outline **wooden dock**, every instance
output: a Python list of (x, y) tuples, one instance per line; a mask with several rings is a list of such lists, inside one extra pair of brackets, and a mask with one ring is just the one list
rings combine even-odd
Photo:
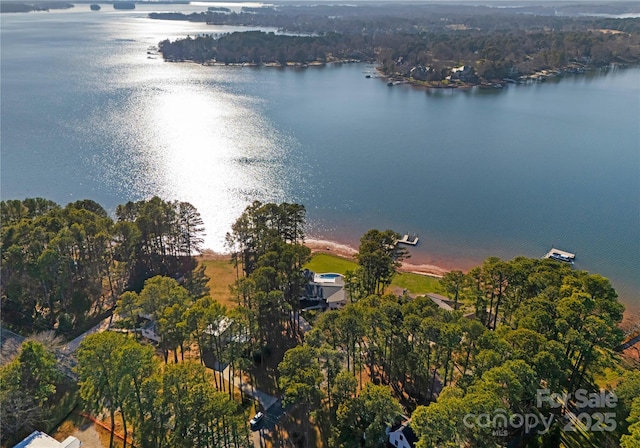
[(405, 244), (415, 246), (418, 244), (419, 238), (417, 234), (412, 235), (406, 234), (402, 236), (402, 238), (396, 241), (396, 244)]
[(573, 263), (576, 256), (575, 254), (563, 250), (557, 249), (552, 247), (549, 251), (543, 258), (548, 258), (569, 263)]

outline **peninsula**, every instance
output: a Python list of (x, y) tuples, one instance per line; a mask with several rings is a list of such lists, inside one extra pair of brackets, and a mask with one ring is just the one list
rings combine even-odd
[[(391, 85), (407, 82), (428, 87), (500, 86), (529, 80), (542, 81), (549, 77), (580, 73), (613, 65), (624, 66), (640, 62), (640, 17), (614, 18), (598, 11), (590, 14), (579, 9), (567, 10), (567, 16), (552, 15), (548, 8), (538, 7), (498, 8), (486, 6), (444, 5), (423, 4), (397, 7), (367, 5), (348, 7), (336, 5), (316, 7), (283, 5), (271, 8), (256, 8), (238, 13), (205, 12), (186, 15), (178, 13), (150, 13), (150, 19), (185, 20), (217, 25), (276, 27), (284, 34), (251, 31), (220, 35), (208, 35), (161, 42), (159, 46), (165, 60), (205, 63), (263, 65), (309, 65), (343, 61), (363, 61), (376, 63), (381, 76), (388, 78)], [(613, 13), (626, 14), (638, 7), (622, 3)]]

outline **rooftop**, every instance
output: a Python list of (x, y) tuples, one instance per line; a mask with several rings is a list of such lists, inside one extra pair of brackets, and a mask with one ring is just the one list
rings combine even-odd
[(26, 438), (13, 447), (16, 448), (78, 448), (81, 446), (81, 442), (76, 438), (71, 436), (67, 437), (64, 441), (60, 442), (45, 433), (39, 431), (35, 431)]

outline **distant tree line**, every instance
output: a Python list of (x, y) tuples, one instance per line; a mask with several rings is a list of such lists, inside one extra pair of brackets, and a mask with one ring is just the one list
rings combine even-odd
[(450, 75), (453, 67), (464, 65), (471, 67), (480, 80), (499, 80), (527, 75), (546, 69), (585, 68), (606, 66), (612, 63), (630, 64), (640, 62), (640, 27), (632, 32), (611, 31), (611, 29), (542, 30), (516, 29), (506, 31), (469, 29), (450, 31), (401, 32), (373, 34), (365, 33), (337, 33), (329, 30), (317, 36), (288, 36), (255, 31), (234, 33), (216, 38), (210, 35), (160, 42), (159, 48), (165, 60), (180, 61), (263, 64), (268, 63), (301, 63), (349, 60), (376, 61), (384, 74), (393, 77), (413, 78), (418, 81), (442, 81)]
[[(534, 31), (564, 31), (598, 29), (609, 29), (628, 32), (640, 32), (640, 26), (637, 18), (612, 18), (592, 16), (580, 16), (580, 9), (586, 7), (587, 12), (602, 14), (612, 14), (635, 13), (639, 11), (636, 4), (621, 2), (617, 4), (597, 5), (580, 5), (526, 6), (505, 8), (477, 5), (449, 4), (402, 4), (384, 5), (364, 4), (355, 6), (349, 5), (279, 5), (274, 8), (254, 8), (237, 13), (226, 13), (206, 12), (186, 14), (178, 13), (150, 13), (149, 18), (167, 20), (186, 20), (217, 25), (266, 27), (276, 28), (291, 33), (320, 34), (332, 31), (342, 34), (363, 34), (372, 35), (395, 34), (418, 34), (422, 32), (455, 32), (466, 29), (486, 32), (527, 30)], [(573, 7), (573, 14), (561, 15), (557, 14), (561, 9)]]
[[(460, 65), (470, 66), (480, 78), (487, 80), (501, 80), (505, 78), (516, 78), (546, 69), (563, 69), (569, 67), (603, 67), (615, 62), (624, 64), (640, 62), (640, 44), (638, 40), (639, 33), (610, 33), (592, 30), (586, 31), (536, 31), (484, 32), (470, 30), (462, 32), (437, 34), (429, 33), (414, 35), (395, 36), (395, 42), (385, 46), (381, 45), (377, 57), (383, 72), (391, 76), (413, 77), (423, 81), (439, 81), (452, 74), (450, 68)], [(419, 75), (413, 75), (417, 67)]]
[(51, 9), (69, 9), (74, 7), (74, 4), (63, 2), (51, 1), (47, 1), (32, 3), (6, 2), (0, 2), (0, 13), (11, 13), (41, 11), (48, 11)]
[(196, 209), (186, 202), (168, 202), (155, 197), (149, 200), (128, 203), (117, 207), (115, 223), (98, 203), (90, 200), (77, 201), (64, 207), (42, 198), (3, 201), (0, 205), (2, 257), (0, 287), (3, 323), (28, 333), (54, 329), (63, 334), (70, 334), (83, 326), (88, 319), (114, 307), (117, 299), (124, 290), (140, 291), (146, 279), (156, 275), (167, 275), (178, 279), (189, 288), (197, 291), (205, 282), (192, 256), (199, 251), (202, 243), (202, 220)]
[(356, 59), (370, 59), (374, 57), (373, 48), (366, 41), (371, 39), (361, 38), (346, 42), (343, 36), (331, 32), (321, 36), (296, 36), (282, 35), (257, 31), (236, 32), (216, 38), (212, 36), (201, 36), (194, 38), (189, 37), (171, 42), (166, 40), (159, 43), (159, 50), (166, 60), (175, 61), (189, 60), (202, 63), (209, 61), (215, 61), (225, 63), (250, 63), (254, 64), (273, 63), (285, 64), (289, 62), (301, 63), (318, 62), (329, 62), (333, 60)]
[[(287, 32), (307, 34), (312, 36), (274, 36), (255, 32), (239, 33), (217, 39), (205, 36), (161, 42), (161, 50), (166, 60), (216, 61), (224, 63), (304, 63), (346, 59), (376, 61), (384, 75), (420, 82), (441, 82), (451, 75), (451, 68), (464, 65), (473, 68), (463, 81), (472, 84), (513, 79), (543, 70), (567, 69), (572, 71), (618, 63), (624, 64), (640, 62), (640, 18), (619, 19), (600, 17), (556, 16), (557, 11), (565, 7), (525, 6), (513, 8), (461, 5), (433, 5), (361, 5), (356, 7), (336, 5), (293, 6), (281, 5), (275, 8), (260, 8), (247, 12), (225, 14), (209, 12), (186, 15), (178, 13), (153, 13), (149, 16), (156, 19), (187, 20), (219, 25), (276, 27)], [(578, 14), (583, 11), (618, 13), (636, 10), (632, 3), (591, 8), (572, 5), (568, 14)]]

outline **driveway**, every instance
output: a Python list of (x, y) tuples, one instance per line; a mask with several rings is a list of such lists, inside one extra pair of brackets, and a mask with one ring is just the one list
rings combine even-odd
[(75, 352), (81, 343), (88, 335), (101, 332), (108, 330), (111, 326), (113, 322), (117, 320), (117, 316), (113, 314), (104, 319), (95, 326), (90, 329), (65, 345), (60, 349), (60, 353), (66, 356), (68, 356)]
[(279, 421), (288, 411), (287, 409), (283, 408), (281, 400), (277, 399), (277, 401), (270, 406), (268, 410), (264, 411), (265, 416), (261, 422), (256, 427), (251, 429), (251, 438), (254, 448), (263, 448), (266, 446), (264, 441), (275, 428)]

